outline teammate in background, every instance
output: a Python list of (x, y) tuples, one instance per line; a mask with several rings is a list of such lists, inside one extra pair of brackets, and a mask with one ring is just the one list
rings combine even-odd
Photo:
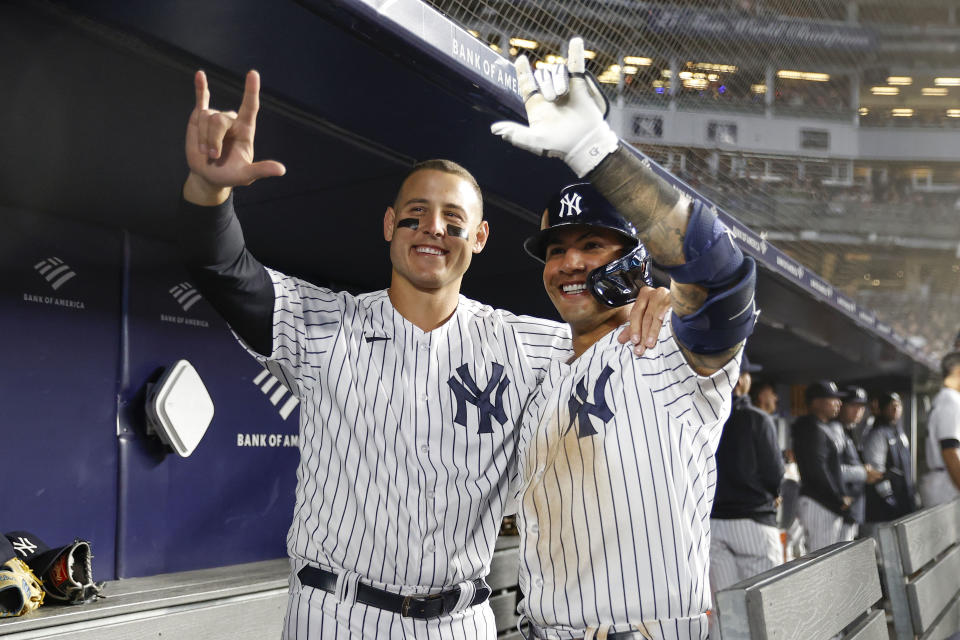
[(908, 437), (901, 426), (902, 403), (898, 393), (886, 392), (878, 396), (879, 414), (874, 425), (864, 438), (862, 454), (864, 462), (883, 474), (882, 479), (866, 488), (866, 512), (862, 535), (872, 534), (878, 524), (894, 520), (915, 511), (917, 507)]
[[(709, 519), (716, 473), (714, 455), (737, 378), (741, 345), (755, 325), (755, 263), (744, 257), (713, 212), (669, 185), (621, 143), (604, 119), (602, 93), (584, 74), (583, 40), (572, 39), (566, 65), (544, 67), (535, 78), (524, 55), (514, 63), (530, 126), (498, 121), (491, 130), (513, 144), (534, 153), (563, 158), (578, 177), (590, 182), (566, 186), (542, 215), (541, 232), (526, 240), (527, 252), (544, 262), (543, 281), (547, 293), (573, 333), (573, 356), (568, 362), (553, 362), (524, 413), (521, 431), (520, 585), (526, 597), (520, 605), (533, 637), (683, 640), (707, 638), (709, 598)], [(621, 298), (642, 276), (644, 248), (671, 278), (672, 315), (661, 330), (659, 341), (640, 358), (623, 358), (615, 334), (627, 317)]]
[(792, 428), (793, 449), (800, 475), (800, 496), (797, 507), (797, 516), (806, 534), (806, 552), (811, 552), (839, 541), (845, 513), (852, 505), (852, 498), (845, 492), (842, 467), (843, 463), (842, 455), (846, 445), (842, 429), (834, 421), (839, 412), (841, 394), (834, 382), (825, 380), (816, 382), (808, 386), (805, 394), (809, 412), (795, 421)]
[(850, 386), (844, 390), (844, 396), (838, 417), (839, 431), (834, 426), (834, 432), (844, 438), (845, 447), (841, 455), (842, 460), (841, 467), (845, 494), (851, 496), (852, 502), (849, 509), (844, 512), (839, 540), (850, 541), (855, 539), (864, 520), (865, 510), (865, 487), (882, 479), (882, 473), (862, 462), (857, 446), (853, 439), (857, 426), (862, 422), (868, 401), (866, 391), (860, 387)]
[(941, 361), (942, 387), (935, 397), (932, 410), (927, 421), (926, 460), (928, 471), (922, 479), (920, 487), (923, 506), (929, 507), (948, 502), (960, 496), (960, 351), (955, 351), (943, 357)]
[[(239, 113), (211, 111), (205, 75), (196, 73), (196, 105), (187, 127), (186, 154), (190, 169), (179, 214), (181, 250), (198, 287), (255, 355), (301, 399), (298, 480), (294, 519), (286, 541), (293, 568), (283, 638), (495, 638), (496, 628), (484, 580), (516, 470), (517, 420), (524, 402), (551, 360), (571, 354), (569, 330), (563, 325), (492, 309), (459, 295), (462, 276), (488, 239), (480, 189), (470, 174), (449, 160), (420, 163), (408, 174), (383, 219), (383, 236), (390, 244), (392, 271), (389, 289), (356, 296), (315, 286), (263, 267), (246, 249), (231, 198), (232, 188), (286, 171), (277, 161), (254, 162), (253, 143), (259, 97), (259, 75), (249, 72)], [(635, 311), (669, 298), (646, 290)], [(654, 312), (651, 338), (659, 333), (659, 311)], [(352, 238), (362, 255), (369, 240)]]
[(784, 467), (775, 426), (769, 414), (753, 406), (750, 401), (751, 373), (761, 370), (761, 366), (750, 363), (744, 354), (737, 384), (735, 388), (731, 415), (724, 426), (716, 454), (717, 482), (711, 518), (710, 561), (710, 582), (713, 593), (781, 564), (783, 560), (783, 552), (777, 520), (777, 509)]
[(768, 413), (771, 417), (776, 415), (779, 398), (776, 393), (774, 386), (771, 381), (762, 381), (755, 384), (751, 384), (749, 394), (751, 400), (754, 407)]

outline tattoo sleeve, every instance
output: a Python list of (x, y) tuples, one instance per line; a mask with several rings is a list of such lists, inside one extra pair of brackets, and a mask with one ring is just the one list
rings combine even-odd
[[(691, 203), (687, 197), (654, 172), (648, 163), (629, 151), (622, 145), (615, 152), (608, 155), (587, 177), (618, 211), (637, 227), (639, 236), (653, 259), (659, 264), (668, 267), (686, 263), (683, 247)], [(682, 318), (699, 310), (707, 300), (708, 290), (699, 284), (686, 284), (672, 281), (670, 286), (671, 304), (674, 312)], [(742, 343), (723, 352), (708, 355), (695, 353), (680, 345), (689, 364), (699, 375), (708, 375), (720, 369), (741, 347)]]
[[(612, 205), (636, 226), (641, 240), (654, 260), (660, 265), (675, 266), (685, 263), (683, 248), (684, 236), (689, 215), (689, 199), (652, 170), (649, 165), (621, 146), (615, 152), (609, 155), (587, 176), (597, 189), (610, 201)], [(689, 315), (701, 307), (706, 300), (707, 292), (703, 286), (671, 282), (671, 300), (674, 311), (680, 316)]]

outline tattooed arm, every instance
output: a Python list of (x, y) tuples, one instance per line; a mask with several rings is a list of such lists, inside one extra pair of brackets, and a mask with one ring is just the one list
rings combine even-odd
[[(655, 173), (650, 167), (622, 146), (603, 159), (597, 167), (586, 176), (613, 206), (636, 225), (641, 240), (654, 260), (665, 267), (677, 266), (685, 263), (683, 246), (691, 202), (688, 198)], [(703, 305), (707, 297), (707, 288), (696, 284), (685, 284), (672, 281), (670, 286), (671, 304), (675, 313), (681, 317), (694, 313)], [(741, 343), (723, 352), (709, 355), (695, 353), (681, 344), (681, 348), (689, 364), (699, 375), (708, 375), (722, 368), (740, 349)]]

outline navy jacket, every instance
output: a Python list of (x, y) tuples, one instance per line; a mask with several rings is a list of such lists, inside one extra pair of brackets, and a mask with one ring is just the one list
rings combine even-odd
[(711, 517), (719, 519), (736, 519), (749, 518), (761, 523), (776, 526), (776, 502), (784, 472), (782, 456), (778, 445), (776, 428), (769, 414), (753, 406), (748, 395), (735, 397), (731, 414), (723, 428), (716, 455), (717, 471), (717, 484)]
[(863, 453), (865, 461), (884, 470), (884, 478), (879, 482), (866, 488), (866, 521), (871, 522), (885, 522), (895, 520), (916, 510), (915, 489), (912, 477), (912, 467), (908, 440), (900, 424), (876, 423), (864, 438)]
[(797, 419), (792, 426), (793, 448), (801, 479), (801, 495), (811, 498), (826, 508), (839, 515), (844, 515), (843, 497), (847, 495), (844, 487), (842, 470), (845, 442), (832, 438), (832, 429), (829, 424), (820, 422), (814, 415), (808, 414)]

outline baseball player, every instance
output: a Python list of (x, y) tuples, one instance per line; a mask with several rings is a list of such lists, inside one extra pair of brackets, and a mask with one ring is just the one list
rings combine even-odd
[(924, 507), (929, 507), (948, 502), (960, 496), (960, 350), (945, 355), (941, 361), (942, 387), (935, 397), (932, 410), (928, 418), (927, 425), (926, 459), (928, 470), (921, 482), (921, 495)]
[(865, 487), (882, 479), (882, 473), (862, 461), (854, 439), (856, 429), (863, 419), (868, 400), (866, 391), (862, 387), (850, 386), (845, 389), (837, 421), (840, 429), (833, 426), (834, 437), (844, 437), (844, 449), (841, 453), (841, 473), (845, 495), (849, 495), (852, 499), (850, 507), (844, 511), (839, 540), (850, 541), (856, 538), (865, 516)]
[[(543, 68), (535, 78), (525, 57), (516, 60), (519, 87), (525, 101), (529, 126), (508, 122), (495, 123), (491, 130), (515, 145), (538, 154), (561, 157), (584, 182), (568, 186), (552, 201), (541, 219), (541, 232), (526, 240), (526, 250), (543, 263), (544, 288), (573, 334), (573, 356), (567, 361), (553, 361), (525, 411), (521, 425), (521, 557), (520, 584), (525, 596), (520, 610), (531, 623), (526, 633), (538, 638), (701, 639), (707, 636), (709, 520), (715, 477), (714, 454), (737, 377), (741, 345), (754, 327), (755, 263), (740, 252), (713, 211), (671, 187), (622, 145), (605, 120), (598, 88), (584, 76), (583, 40), (572, 39), (566, 64)], [(639, 359), (620, 357), (615, 330), (626, 321), (625, 295), (644, 278), (646, 250), (671, 279), (673, 313), (660, 332), (658, 342)]]
[(862, 528), (865, 534), (871, 534), (879, 523), (891, 521), (913, 512), (917, 508), (909, 443), (900, 421), (902, 414), (902, 402), (898, 394), (893, 392), (884, 392), (878, 396), (878, 415), (873, 427), (864, 437), (862, 455), (864, 462), (883, 474), (882, 479), (866, 488), (865, 524)]
[(711, 518), (710, 563), (710, 580), (713, 593), (781, 564), (783, 560), (783, 550), (777, 524), (777, 509), (784, 468), (775, 425), (769, 414), (754, 407), (750, 401), (751, 373), (760, 370), (759, 365), (751, 364), (744, 354), (741, 364), (739, 379), (734, 389), (733, 408), (723, 430), (716, 453), (717, 481)]
[(806, 551), (811, 552), (839, 541), (843, 524), (843, 515), (852, 505), (852, 497), (845, 493), (842, 468), (843, 462), (842, 455), (846, 448), (846, 440), (841, 427), (834, 422), (840, 410), (842, 394), (834, 382), (825, 380), (816, 382), (808, 386), (805, 392), (809, 413), (797, 419), (792, 426), (793, 449), (801, 480), (800, 495), (797, 505), (797, 516), (806, 534)]
[[(238, 113), (211, 110), (205, 75), (196, 73), (196, 105), (188, 124), (185, 148), (190, 172), (185, 184), (178, 220), (182, 255), (199, 288), (251, 351), (300, 398), (300, 456), (294, 518), (287, 539), (292, 571), (283, 638), (494, 638), (496, 629), (483, 576), (487, 574), (499, 525), (508, 505), (510, 479), (516, 475), (517, 416), (532, 389), (551, 361), (571, 354), (569, 330), (561, 324), (496, 310), (459, 295), (460, 283), (473, 255), (483, 250), (490, 229), (482, 217), (482, 195), (473, 177), (458, 164), (439, 160), (419, 164), (405, 178), (383, 221), (384, 238), (389, 242), (392, 271), (389, 289), (356, 296), (326, 289), (263, 267), (245, 248), (239, 223), (232, 209), (232, 188), (286, 171), (277, 161), (254, 162), (253, 143), (259, 97), (259, 75), (250, 71)], [(646, 321), (658, 333), (661, 320), (648, 317)], [(658, 302), (648, 291), (644, 301)]]

